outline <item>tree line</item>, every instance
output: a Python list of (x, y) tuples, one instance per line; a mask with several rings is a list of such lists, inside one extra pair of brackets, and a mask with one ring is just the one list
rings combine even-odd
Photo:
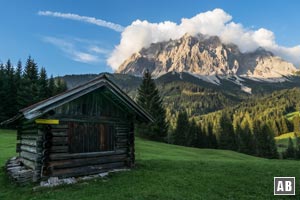
[(9, 59), (5, 64), (1, 63), (0, 66), (0, 122), (8, 119), (14, 116), (21, 109), (40, 101), (62, 92), (67, 89), (65, 82), (59, 78), (54, 78), (52, 75), (48, 78), (46, 70), (44, 67), (39, 68), (36, 62), (29, 56), (23, 69), (22, 62), (18, 61), (17, 65), (14, 67)]
[(268, 158), (278, 158), (278, 154), (273, 132), (269, 125), (259, 120), (252, 122), (246, 120), (234, 127), (232, 117), (228, 112), (224, 111), (220, 114), (220, 118), (213, 122), (206, 124), (200, 122), (197, 124), (193, 118), (190, 122), (186, 113), (187, 112), (179, 113), (177, 120), (176, 127), (173, 133), (171, 133), (171, 138), (168, 142), (180, 145), (202, 148), (214, 148), (237, 151), (243, 153), (256, 156)]
[(276, 92), (269, 97), (255, 98), (237, 106), (225, 109), (206, 115), (193, 117), (190, 112), (179, 110), (177, 113), (174, 128), (170, 129), (164, 108), (162, 99), (149, 72), (145, 72), (143, 82), (138, 91), (137, 102), (149, 112), (155, 119), (155, 123), (150, 125), (143, 124), (138, 126), (138, 132), (142, 137), (146, 137), (150, 139), (157, 140), (179, 145), (202, 148), (215, 148), (232, 150), (251, 155), (268, 158), (276, 158), (280, 157), (287, 158), (296, 157), (298, 148), (300, 152), (300, 139), (299, 142), (299, 147), (293, 148), (294, 144), (290, 144), (286, 152), (279, 154), (277, 150), (277, 146), (274, 137), (283, 133), (298, 129), (299, 132), (299, 118), (296, 117), (293, 122), (288, 121), (284, 115), (289, 112), (297, 110), (300, 89), (293, 89)]

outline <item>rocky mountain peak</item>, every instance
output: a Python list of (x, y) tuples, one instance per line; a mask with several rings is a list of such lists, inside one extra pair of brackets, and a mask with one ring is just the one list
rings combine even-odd
[(253, 52), (241, 53), (238, 47), (234, 44), (225, 44), (216, 36), (208, 36), (200, 34), (195, 36), (186, 34), (179, 39), (156, 43), (151, 44), (149, 48), (144, 48), (130, 57), (121, 64), (117, 72), (136, 75), (142, 75), (146, 68), (155, 76), (158, 76), (172, 71), (183, 72), (183, 71), (199, 75), (242, 75), (251, 77), (266, 78), (270, 78), (279, 77), (292, 74), (296, 69), (291, 63), (287, 62), (261, 47)]

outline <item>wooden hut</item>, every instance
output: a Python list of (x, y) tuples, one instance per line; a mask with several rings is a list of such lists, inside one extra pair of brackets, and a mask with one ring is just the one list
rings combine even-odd
[[(11, 172), (16, 180), (21, 177), (34, 182), (45, 178), (54, 177), (73, 177), (100, 173), (113, 169), (130, 167), (134, 166), (135, 160), (134, 137), (134, 122), (151, 122), (152, 118), (145, 110), (138, 105), (117, 86), (104, 75), (102, 75), (97, 78), (89, 82), (68, 91), (35, 104), (24, 109), (20, 110), (20, 114), (4, 123), (18, 122), (17, 139), (17, 150), (19, 157), (12, 163), (7, 164), (14, 168), (18, 174)], [(16, 163), (22, 164), (22, 171), (28, 172), (26, 176), (22, 175)]]

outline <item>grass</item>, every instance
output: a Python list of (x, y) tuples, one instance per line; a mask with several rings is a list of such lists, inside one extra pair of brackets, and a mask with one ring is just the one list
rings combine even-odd
[(278, 152), (283, 152), (287, 149), (288, 145), (289, 138), (291, 138), (294, 144), (294, 147), (296, 147), (296, 142), (294, 132), (288, 132), (290, 133), (286, 133), (279, 136), (275, 137), (276, 145), (277, 143)]
[[(286, 198), (284, 197), (273, 197), (273, 180), (274, 176), (296, 176), (296, 193), (299, 198), (300, 162), (289, 160), (271, 160), (254, 157), (230, 151), (205, 149), (199, 149), (183, 147), (148, 141), (136, 138), (136, 149), (137, 165), (134, 170), (127, 172), (123, 172), (111, 175), (107, 178), (90, 181), (68, 186), (62, 186), (50, 189), (44, 189), (34, 192), (31, 190), (32, 186), (19, 187), (11, 183), (7, 178), (2, 168), (0, 171), (0, 200), (13, 199), (23, 200), (27, 199), (36, 200), (45, 199), (49, 200), (56, 199), (71, 200), (116, 199), (120, 200), (127, 199), (176, 199), (180, 200), (185, 199), (272, 199)], [(1, 131), (0, 132), (0, 166), (3, 166), (7, 158), (15, 155), (15, 131)]]
[(288, 139), (289, 137), (294, 138), (295, 136), (294, 132), (288, 132), (290, 133), (286, 133), (276, 137), (275, 136), (275, 140)]
[(295, 112), (288, 113), (288, 114), (284, 116), (290, 121), (292, 121), (294, 117), (294, 116), (298, 114), (298, 116), (300, 116), (300, 112), (299, 111), (295, 111)]
[[(277, 148), (278, 152), (280, 153), (285, 152), (288, 146), (288, 140), (290, 139), (286, 138), (281, 138), (283, 139), (278, 139), (276, 140)], [(296, 140), (292, 139), (294, 143), (294, 141)], [(295, 142), (294, 145), (295, 147)]]

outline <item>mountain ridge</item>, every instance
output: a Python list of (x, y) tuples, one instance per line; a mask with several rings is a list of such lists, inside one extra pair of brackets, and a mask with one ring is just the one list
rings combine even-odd
[(121, 73), (141, 76), (146, 69), (147, 69), (156, 77), (172, 71), (181, 72), (187, 72), (198, 75), (207, 76), (217, 75), (221, 76), (236, 75), (262, 79), (275, 78), (280, 78), (284, 76), (292, 75), (297, 70), (293, 64), (285, 61), (271, 52), (266, 50), (261, 47), (253, 52), (242, 53), (236, 44), (225, 44), (216, 36), (208, 36), (202, 35), (192, 36), (185, 34), (182, 38), (175, 40), (170, 40), (165, 42), (153, 43), (148, 48), (144, 48), (134, 54), (122, 63), (116, 72)]

